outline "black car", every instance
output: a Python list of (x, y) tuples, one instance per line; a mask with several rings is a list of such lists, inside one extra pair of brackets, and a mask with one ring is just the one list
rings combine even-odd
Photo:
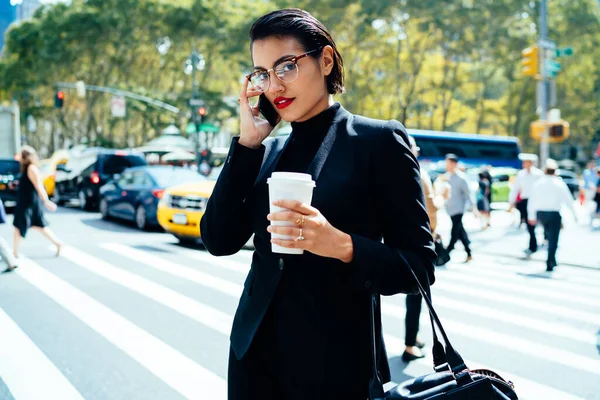
[(6, 208), (12, 208), (16, 206), (17, 200), (17, 190), (21, 174), (20, 169), (20, 163), (13, 159), (0, 159), (0, 198), (2, 199), (3, 203)]
[(119, 175), (127, 168), (147, 165), (143, 155), (135, 152), (120, 150), (96, 149), (89, 149), (76, 156), (69, 159), (68, 163), (63, 167), (57, 167), (56, 182), (53, 199), (59, 205), (73, 199), (78, 199), (81, 209), (90, 210), (98, 207), (100, 197), (99, 188), (113, 179), (115, 175)]
[(574, 198), (576, 198), (580, 187), (578, 178), (576, 173), (568, 170), (562, 169), (556, 169), (556, 175), (558, 176), (565, 182)]

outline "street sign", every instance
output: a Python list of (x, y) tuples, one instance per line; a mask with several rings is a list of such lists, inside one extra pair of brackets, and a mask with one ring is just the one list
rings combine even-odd
[(559, 62), (549, 59), (545, 61), (545, 66), (544, 66), (546, 74), (547, 75), (551, 77), (555, 77), (561, 70), (561, 66)]
[(111, 102), (111, 113), (113, 117), (118, 118), (124, 118), (126, 115), (126, 105), (125, 96), (113, 95)]
[(190, 107), (197, 107), (204, 106), (205, 104), (205, 102), (203, 100), (199, 99), (189, 99), (188, 103)]
[(544, 48), (545, 49), (553, 50), (556, 48), (556, 44), (554, 41), (545, 39), (540, 39), (538, 43), (540, 47)]

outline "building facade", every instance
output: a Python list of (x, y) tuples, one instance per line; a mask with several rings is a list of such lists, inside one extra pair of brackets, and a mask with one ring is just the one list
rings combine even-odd
[(40, 6), (41, 4), (39, 0), (0, 0), (0, 51), (4, 48), (5, 36), (7, 30), (12, 23), (28, 19), (32, 17), (35, 12)]

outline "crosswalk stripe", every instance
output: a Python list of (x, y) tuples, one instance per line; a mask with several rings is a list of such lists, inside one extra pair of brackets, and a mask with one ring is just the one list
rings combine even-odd
[[(553, 399), (568, 400), (584, 400), (584, 399), (559, 390), (515, 375), (471, 360), (464, 360), (466, 365), (471, 369), (488, 369), (495, 372), (508, 381), (512, 381), (515, 386), (515, 390), (520, 400), (534, 400), (545, 399), (549, 400)], [(388, 356), (392, 356), (402, 354), (404, 347), (404, 342), (400, 339), (391, 335), (384, 334), (385, 345), (388, 352)], [(420, 367), (426, 367), (430, 369), (427, 373), (433, 372), (433, 360), (430, 353), (426, 357), (415, 361)], [(422, 374), (421, 368), (411, 368), (411, 362), (404, 371), (405, 374), (412, 376), (418, 376)], [(418, 370), (413, 373), (410, 370)]]
[[(541, 332), (545, 335), (559, 336), (589, 344), (596, 344), (596, 338), (592, 333), (560, 324), (550, 323), (542, 320), (529, 317), (521, 316), (494, 308), (486, 307), (467, 302), (459, 301), (443, 296), (436, 294), (435, 301), (438, 306), (443, 308), (452, 309), (486, 318), (491, 319)], [(224, 268), (233, 270), (247, 274), (249, 267), (239, 262), (228, 259), (215, 257), (201, 252), (186, 251), (185, 255), (210, 263), (212, 265), (218, 266), (222, 259), (225, 261)]]
[[(591, 332), (571, 327), (566, 325), (549, 322), (527, 316), (522, 316), (495, 308), (486, 307), (469, 302), (460, 301), (444, 296), (436, 295), (434, 299), (434, 306), (437, 308), (454, 310), (484, 318), (499, 321), (503, 323), (517, 326), (540, 332), (545, 336), (549, 335), (562, 337), (587, 344), (596, 344), (596, 337)], [(398, 312), (403, 312), (399, 307)]]
[[(460, 322), (444, 319), (444, 325), (449, 327), (455, 334), (478, 340), (502, 347), (509, 347), (509, 349), (519, 351), (525, 354), (555, 362), (561, 363), (570, 367), (598, 374), (600, 374), (600, 361), (598, 361), (569, 352), (556, 349), (512, 336), (502, 334), (482, 328), (467, 325)], [(397, 318), (403, 318), (405, 313), (405, 309), (385, 302), (382, 311), (387, 315)], [(103, 247), (111, 249), (117, 248), (123, 248), (127, 249), (127, 246), (117, 245), (103, 245)], [(144, 253), (133, 249), (133, 254), (121, 249), (123, 255), (129, 254), (133, 259), (137, 252)], [(160, 257), (152, 256), (153, 262), (160, 263), (165, 262)], [(232, 295), (238, 297), (242, 291), (240, 287), (240, 291)], [(135, 257), (140, 261), (144, 257)], [(215, 289), (219, 290), (216, 286)]]
[(515, 282), (527, 284), (534, 282), (536, 286), (542, 286), (548, 290), (561, 293), (572, 292), (580, 295), (584, 293), (599, 296), (599, 286), (594, 287), (590, 287), (580, 284), (557, 279), (553, 275), (551, 280), (548, 276), (539, 275), (534, 272), (522, 272), (500, 271), (488, 268), (483, 265), (473, 268), (468, 268), (461, 265), (453, 265), (451, 268), (443, 269), (437, 272), (439, 276), (445, 276), (449, 274), (463, 275), (468, 274), (475, 276), (479, 276), (486, 277), (490, 279), (501, 279), (506, 282)]
[(101, 247), (148, 266), (166, 273), (182, 278), (238, 298), (243, 288), (241, 285), (214, 276), (170, 261), (164, 258), (136, 249), (116, 243), (105, 243), (100, 245)]
[(227, 314), (190, 298), (164, 286), (112, 265), (105, 261), (70, 247), (68, 247), (61, 251), (61, 256), (87, 270), (102, 277), (140, 294), (208, 327), (226, 335), (230, 333), (233, 319)]
[(433, 297), (437, 296), (436, 292), (440, 289), (458, 294), (462, 296), (472, 296), (495, 302), (516, 305), (520, 308), (525, 308), (549, 314), (557, 315), (567, 319), (573, 319), (595, 325), (600, 325), (600, 315), (558, 305), (553, 304), (551, 305), (546, 302), (537, 301), (529, 299), (525, 299), (515, 296), (510, 296), (503, 293), (496, 293), (489, 290), (479, 289), (472, 288), (464, 285), (454, 284), (438, 279), (432, 287)]
[(0, 309), (0, 334), (2, 338), (0, 342), (0, 376), (5, 382), (13, 397), (18, 400), (33, 400), (51, 398), (66, 400), (83, 400), (82, 396), (61, 372), (5, 312), (1, 307)]
[[(475, 326), (452, 320), (444, 317), (442, 322), (445, 330), (451, 333), (486, 343), (530, 356), (539, 358), (554, 363), (561, 364), (568, 367), (600, 376), (600, 361), (570, 352), (527, 340), (514, 336)], [(397, 319), (404, 320), (405, 312), (405, 308), (389, 304), (385, 300), (382, 304), (382, 314)], [(420, 318), (421, 323), (427, 324), (429, 320), (426, 314), (423, 313)]]
[[(451, 264), (451, 267), (457, 266), (466, 269), (475, 270), (485, 268), (504, 272), (523, 273), (541, 271), (539, 267), (544, 264), (520, 265), (516, 265), (508, 259), (489, 259), (491, 260), (476, 258), (477, 263), (469, 264)], [(596, 271), (589, 271), (586, 269), (574, 267), (559, 267), (553, 272), (553, 276), (560, 277), (570, 281), (587, 285), (600, 285), (600, 277)]]
[(23, 267), (18, 270), (18, 274), (82, 321), (106, 339), (131, 357), (186, 398), (193, 399), (226, 399), (226, 385), (225, 380), (196, 363), (178, 351), (137, 326), (91, 297), (39, 266), (31, 260), (23, 259)]
[(591, 306), (600, 307), (600, 301), (594, 299), (583, 297), (569, 293), (569, 294), (537, 288), (530, 285), (520, 284), (513, 281), (509, 282), (502, 280), (494, 280), (484, 277), (479, 277), (469, 273), (457, 274), (443, 274), (443, 280), (451, 280), (457, 282), (473, 283), (485, 287), (497, 289), (507, 292), (516, 292), (523, 296), (534, 296), (541, 297), (556, 301), (575, 303)]
[[(446, 282), (442, 279), (438, 279), (432, 287), (434, 298), (439, 297), (435, 290), (439, 288), (462, 295), (469, 295), (486, 299), (502, 303), (513, 304), (517, 305), (522, 308), (526, 308), (551, 314), (560, 316), (567, 319), (575, 319), (596, 325), (600, 324), (600, 316), (596, 314), (583, 311), (573, 308), (565, 307), (558, 305), (549, 306), (548, 303), (517, 297), (512, 297), (502, 293), (495, 293), (488, 290), (471, 288), (467, 286), (459, 285)], [(241, 262), (235, 261), (229, 258), (227, 261), (227, 269), (238, 270), (238, 272), (247, 273), (249, 266)], [(219, 267), (221, 258), (203, 254), (202, 259), (212, 265)]]

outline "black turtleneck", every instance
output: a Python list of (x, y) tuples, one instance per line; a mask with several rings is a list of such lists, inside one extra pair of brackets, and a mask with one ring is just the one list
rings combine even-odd
[(291, 122), (292, 132), (288, 143), (276, 166), (276, 171), (305, 173), (313, 160), (330, 127), (333, 122), (335, 117), (341, 106), (337, 102), (312, 118), (302, 122)]

